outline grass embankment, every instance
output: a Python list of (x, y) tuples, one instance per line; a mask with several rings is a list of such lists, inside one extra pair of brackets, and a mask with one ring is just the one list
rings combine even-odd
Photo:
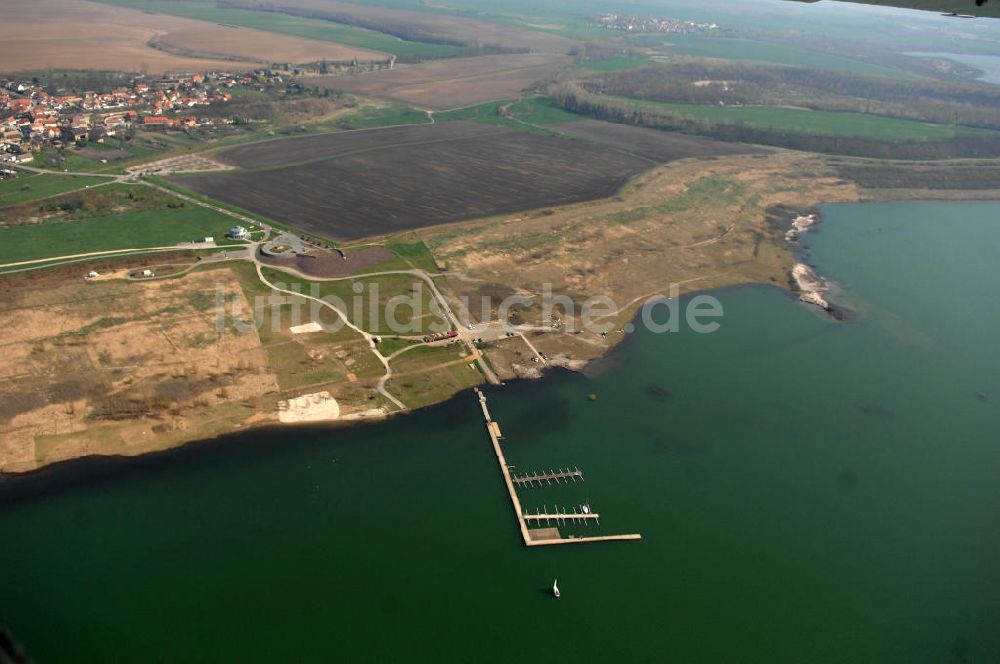
[(714, 106), (648, 101), (622, 97), (606, 97), (610, 101), (634, 108), (658, 111), (691, 120), (716, 123), (738, 123), (770, 129), (792, 131), (812, 135), (854, 137), (886, 141), (903, 140), (938, 140), (951, 138), (958, 134), (972, 134), (995, 135), (994, 131), (953, 125), (932, 124), (860, 113), (821, 111), (770, 106)]
[(163, 0), (100, 0), (105, 3), (217, 23), (237, 26), (316, 40), (331, 42), (393, 54), (401, 58), (425, 58), (444, 57), (461, 51), (461, 47), (448, 45), (406, 41), (385, 33), (326, 20), (305, 18), (275, 12), (225, 8), (218, 7), (214, 0), (189, 0), (182, 2)]
[[(254, 220), (260, 223), (287, 230), (295, 230), (281, 223), (264, 216), (229, 203), (223, 202), (190, 190), (157, 176), (146, 176), (145, 180), (151, 183), (207, 204), (227, 210)], [(231, 218), (231, 224), (238, 223), (236, 219)]]
[(340, 129), (351, 130), (383, 127), (412, 124), (429, 124), (430, 120), (425, 112), (415, 108), (401, 104), (394, 104), (384, 107), (363, 109), (338, 119), (335, 124)]
[[(422, 279), (405, 274), (350, 278), (333, 281), (309, 281), (272, 268), (264, 268), (263, 272), (268, 281), (285, 289), (326, 299), (345, 314), (352, 323), (367, 332), (379, 335), (421, 335), (441, 331), (450, 327), (437, 312), (430, 289)], [(324, 317), (324, 322), (332, 322)]]
[(26, 174), (19, 178), (0, 182), (0, 207), (23, 203), (87, 187), (89, 185), (101, 184), (105, 180), (81, 176), (38, 174)]
[(435, 113), (434, 117), (436, 122), (445, 122), (459, 120), (468, 120), (486, 124), (498, 124), (521, 130), (528, 130), (540, 125), (550, 125), (583, 120), (581, 116), (555, 108), (546, 97), (529, 97), (518, 100), (495, 101), (459, 109)]
[(400, 355), (390, 363), (394, 373), (387, 385), (388, 390), (411, 408), (415, 408), (443, 401), (458, 392), (483, 382), (482, 373), (474, 367), (470, 367), (472, 359), (462, 345), (455, 344), (442, 347), (430, 347), (426, 346), (414, 348)]
[(438, 267), (435, 260), (426, 245), (422, 241), (418, 240), (414, 242), (405, 242), (397, 240), (388, 242), (385, 246), (414, 268), (423, 270), (430, 273), (438, 272)]
[(221, 242), (226, 232), (233, 224), (233, 219), (216, 211), (193, 205), (179, 207), (137, 211), (67, 220), (48, 221), (39, 223), (0, 227), (0, 264), (66, 255), (123, 249), (167, 246), (212, 237)]

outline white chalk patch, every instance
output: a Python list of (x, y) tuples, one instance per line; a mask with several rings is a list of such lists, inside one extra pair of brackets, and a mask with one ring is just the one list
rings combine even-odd
[(299, 334), (319, 332), (324, 328), (318, 323), (314, 322), (304, 324), (290, 327), (289, 329), (292, 334)]
[(278, 414), (280, 422), (285, 423), (307, 422), (333, 420), (340, 419), (340, 408), (338, 402), (326, 390), (278, 402)]

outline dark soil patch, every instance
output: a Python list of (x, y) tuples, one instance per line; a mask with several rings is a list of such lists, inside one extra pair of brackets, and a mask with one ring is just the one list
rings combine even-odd
[(816, 207), (794, 206), (783, 204), (777, 204), (767, 208), (765, 212), (765, 227), (775, 236), (783, 238), (792, 225), (795, 219), (800, 216), (816, 215), (817, 223), (821, 220), (820, 212)]
[(393, 259), (396, 255), (390, 250), (383, 247), (371, 247), (353, 251), (346, 252), (346, 258), (342, 257), (339, 253), (326, 256), (272, 256), (260, 255), (261, 262), (270, 266), (290, 268), (312, 277), (331, 278), (348, 276), (362, 270)]
[(627, 179), (649, 167), (649, 161), (587, 142), (521, 132), (503, 127), (454, 122), (444, 124), (404, 127), (267, 142), (226, 152), (223, 158), (247, 168), (266, 163), (280, 166), (257, 171), (222, 173), (173, 179), (180, 185), (310, 232), (338, 239), (353, 239), (474, 218), (606, 197), (618, 190)]

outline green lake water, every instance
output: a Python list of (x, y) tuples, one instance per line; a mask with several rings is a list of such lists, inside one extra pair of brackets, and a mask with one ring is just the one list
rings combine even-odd
[[(520, 491), (526, 508), (589, 503), (602, 514), (600, 533), (641, 532), (643, 541), (525, 549), (474, 396), (468, 392), (441, 406), (375, 426), (254, 432), (134, 460), (87, 460), (0, 482), (0, 621), (38, 662), (157, 661), (559, 661), (915, 663), (1000, 661), (1000, 281), (1000, 203), (906, 203), (826, 206), (820, 232), (808, 237), (810, 260), (844, 287), (842, 299), (859, 313), (856, 323), (840, 324), (773, 288), (736, 288), (715, 292), (726, 308), (721, 330), (711, 335), (635, 333), (589, 376), (564, 373), (488, 391), (491, 410), (503, 428), (507, 458), (520, 471), (578, 465), (587, 475), (583, 484)], [(548, 591), (556, 576), (563, 596), (556, 601)]]

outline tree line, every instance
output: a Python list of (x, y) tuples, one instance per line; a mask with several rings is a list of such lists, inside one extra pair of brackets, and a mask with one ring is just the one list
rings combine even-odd
[(947, 139), (883, 140), (849, 136), (816, 135), (790, 129), (765, 127), (731, 120), (717, 121), (694, 119), (662, 109), (640, 106), (591, 92), (576, 82), (563, 82), (550, 86), (548, 93), (553, 105), (564, 110), (612, 122), (706, 136), (723, 141), (767, 145), (803, 151), (886, 159), (910, 159), (991, 158), (1000, 156), (1000, 136), (956, 134)]
[(649, 100), (699, 104), (793, 105), (817, 110), (864, 113), (941, 124), (956, 124), (1000, 130), (1000, 86), (972, 82), (918, 81), (824, 70), (737, 64), (684, 63), (616, 72), (583, 80), (582, 84), (591, 92)]

